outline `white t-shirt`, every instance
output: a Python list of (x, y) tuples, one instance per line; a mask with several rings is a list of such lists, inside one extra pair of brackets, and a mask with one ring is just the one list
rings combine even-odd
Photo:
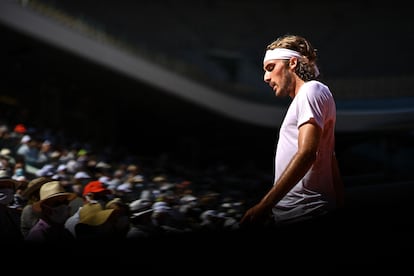
[(299, 127), (313, 118), (323, 131), (318, 152), (316, 161), (307, 173), (281, 201), (277, 203), (273, 210), (274, 218), (276, 222), (282, 221), (289, 221), (324, 213), (329, 210), (335, 205), (335, 197), (332, 170), (332, 157), (334, 150), (334, 134), (336, 118), (336, 107), (332, 94), (327, 86), (318, 81), (311, 81), (304, 83), (290, 105), (280, 128), (275, 158), (275, 184), (298, 149), (298, 141)]

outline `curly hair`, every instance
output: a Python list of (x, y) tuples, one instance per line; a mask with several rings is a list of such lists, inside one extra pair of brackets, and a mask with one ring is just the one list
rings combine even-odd
[[(307, 81), (319, 78), (319, 71), (316, 66), (317, 58), (317, 50), (312, 46), (310, 42), (303, 37), (298, 35), (293, 35), (287, 34), (278, 38), (274, 41), (267, 45), (266, 50), (272, 50), (276, 48), (283, 48), (293, 50), (298, 52), (303, 56), (298, 61), (298, 65), (295, 70), (295, 72), (302, 80)], [(288, 63), (288, 61), (285, 62)]]

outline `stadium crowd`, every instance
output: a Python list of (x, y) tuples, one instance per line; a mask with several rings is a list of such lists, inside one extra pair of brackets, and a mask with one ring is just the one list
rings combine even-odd
[[(249, 193), (248, 189), (255, 189), (254, 185), (260, 185), (257, 181), (231, 176), (219, 168), (213, 173), (206, 172), (193, 180), (161, 168), (147, 168), (139, 161), (131, 159), (112, 161), (107, 153), (98, 153), (89, 145), (73, 143), (68, 146), (61, 143), (56, 135), (21, 124), (10, 126), (3, 123), (0, 128), (0, 180), (2, 189), (11, 187), (12, 193), (2, 202), (7, 212), (2, 212), (3, 217), (11, 217), (5, 213), (11, 213), (13, 227), (5, 228), (2, 235), (25, 240), (28, 234), (39, 218), (41, 211), (31, 211), (30, 215), (25, 214), (26, 207), (43, 201), (52, 194), (40, 190), (45, 183), (59, 183), (63, 192), (77, 195), (69, 203), (70, 216), (78, 216), (78, 221), (66, 221), (65, 227), (72, 233), (75, 238), (80, 238), (76, 229), (95, 228), (103, 227), (113, 221), (112, 217), (121, 214), (125, 217), (121, 233), (122, 238), (152, 237), (174, 233), (183, 233), (203, 231), (224, 231), (237, 229), (239, 220), (245, 210), (247, 204), (244, 192)], [(80, 212), (86, 206), (97, 202), (101, 203), (99, 208), (89, 210), (86, 215)], [(238, 183), (239, 187), (245, 186), (245, 191), (236, 188), (230, 183)], [(102, 212), (109, 209), (122, 209), (122, 212)], [(224, 184), (226, 177), (231, 180), (229, 185)], [(84, 227), (74, 227), (79, 221)], [(12, 234), (9, 229), (14, 229)], [(88, 231), (78, 230), (83, 233)], [(222, 183), (219, 187), (218, 182)]]

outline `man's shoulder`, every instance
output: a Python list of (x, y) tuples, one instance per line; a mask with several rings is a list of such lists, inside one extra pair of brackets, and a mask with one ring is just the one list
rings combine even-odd
[(304, 93), (298, 93), (309, 98), (320, 97), (332, 97), (332, 93), (327, 85), (321, 82), (316, 80), (312, 80), (312, 81), (305, 82), (303, 86), (302, 86), (300, 91)]
[(307, 90), (325, 90), (329, 91), (329, 87), (324, 83), (320, 81), (316, 80), (312, 80), (304, 83), (303, 88)]

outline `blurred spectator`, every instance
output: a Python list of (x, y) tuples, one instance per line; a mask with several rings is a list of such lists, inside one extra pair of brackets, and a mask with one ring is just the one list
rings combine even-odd
[(104, 240), (105, 242), (125, 239), (129, 229), (129, 206), (125, 204), (118, 198), (111, 201), (103, 208), (102, 205), (96, 202), (89, 202), (82, 207), (79, 212), (79, 220), (75, 227), (76, 238), (79, 240), (95, 241)]
[(133, 201), (129, 203), (130, 211), (131, 215), (130, 216), (130, 227), (129, 231), (127, 235), (128, 238), (134, 238), (149, 237), (156, 231), (156, 226), (152, 222), (152, 213), (153, 209), (152, 206), (154, 202), (152, 200), (144, 198), (140, 198)]
[(103, 183), (97, 180), (93, 180), (88, 183), (82, 190), (82, 196), (77, 198), (82, 199), (82, 205), (77, 208), (75, 212), (69, 217), (65, 223), (65, 227), (76, 237), (76, 233), (75, 228), (80, 219), (80, 211), (86, 204), (91, 203), (95, 204), (96, 203), (100, 205), (104, 209), (106, 205), (112, 198), (112, 191), (106, 188)]
[(68, 218), (70, 214), (69, 202), (77, 196), (73, 193), (66, 192), (63, 186), (57, 181), (50, 181), (42, 185), (40, 189), (40, 200), (32, 204), (33, 211), (41, 213), (39, 219), (35, 225), (30, 230), (25, 239), (26, 241), (35, 242), (57, 242), (55, 241), (66, 242), (73, 241), (74, 239), (73, 235), (64, 226), (65, 222)]
[(117, 210), (117, 218), (114, 224), (115, 227), (114, 238), (126, 238), (128, 232), (130, 228), (130, 223), (129, 219), (130, 219), (131, 212), (129, 204), (125, 203), (121, 198), (115, 198), (111, 200), (105, 205), (106, 210), (107, 209), (113, 209)]
[(40, 157), (40, 148), (39, 141), (28, 134), (26, 134), (20, 139), (20, 144), (17, 149), (17, 155), (21, 156), (24, 160), (26, 167), (25, 169), (31, 173), (36, 173), (36, 171), (46, 164)]
[(55, 173), (52, 177), (52, 179), (60, 181), (61, 183), (65, 188), (65, 189), (69, 191), (71, 188), (71, 177), (69, 173), (68, 174), (67, 166), (64, 164), (60, 164), (56, 169)]
[(155, 226), (152, 222), (152, 213), (153, 209), (152, 208), (148, 208), (139, 212), (134, 211), (130, 217), (130, 227), (126, 237), (129, 239), (146, 238), (150, 237), (154, 235), (154, 233), (157, 233), (157, 226)]
[(20, 213), (27, 202), (23, 195), (23, 192), (27, 189), (28, 183), (28, 182), (25, 177), (21, 179), (16, 179), (17, 183), (13, 201), (10, 205), (10, 207), (16, 209), (17, 212)]
[(15, 158), (13, 156), (12, 151), (8, 148), (2, 148), (0, 152), (0, 161), (5, 168), (9, 168), (8, 169), (10, 172), (12, 167), (13, 168), (16, 162)]
[(126, 174), (124, 170), (122, 169), (118, 169), (114, 171), (111, 179), (107, 182), (107, 186), (111, 191), (116, 192), (118, 186), (122, 184), (124, 180)]
[(52, 149), (52, 145), (51, 141), (47, 140), (44, 140), (40, 145), (38, 157), (37, 163), (38, 161), (39, 165), (44, 165), (52, 162), (52, 154), (53, 153)]
[(25, 125), (21, 123), (20, 123), (16, 125), (15, 124), (14, 131), (14, 132), (19, 134), (23, 135), (25, 134), (27, 130)]
[(15, 190), (18, 184), (15, 180), (8, 178), (4, 179), (0, 179), (0, 234), (0, 240), (3, 242), (13, 242), (18, 241), (23, 239), (20, 230), (20, 224), (19, 220), (20, 212), (16, 212), (16, 210), (8, 206), (13, 202)]
[(20, 230), (24, 238), (30, 230), (36, 223), (39, 219), (40, 213), (33, 211), (32, 204), (40, 200), (40, 194), (39, 192), (42, 185), (52, 180), (46, 177), (38, 177), (31, 180), (28, 184), (26, 189), (22, 192), (22, 196), (26, 199), (26, 205), (23, 207), (20, 218)]

